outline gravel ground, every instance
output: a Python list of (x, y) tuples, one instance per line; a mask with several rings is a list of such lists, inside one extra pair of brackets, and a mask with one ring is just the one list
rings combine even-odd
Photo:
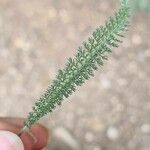
[[(76, 49), (92, 32), (94, 28), (104, 23), (107, 17), (111, 15), (118, 5), (117, 0), (62, 0), (11, 0), (1, 0), (0, 3), (0, 116), (11, 116), (26, 117), (35, 101), (46, 87), (54, 79), (58, 69), (64, 66), (67, 58), (75, 53)], [(59, 108), (50, 115), (41, 120), (51, 131), (57, 127), (65, 128), (77, 139), (83, 150), (149, 150), (150, 146), (150, 77), (150, 32), (149, 28), (150, 24), (150, 16), (143, 13), (137, 13), (133, 18), (132, 26), (124, 42), (119, 49), (115, 49), (104, 66), (96, 73), (94, 78), (90, 79), (83, 87), (78, 88), (77, 92), (74, 94)]]

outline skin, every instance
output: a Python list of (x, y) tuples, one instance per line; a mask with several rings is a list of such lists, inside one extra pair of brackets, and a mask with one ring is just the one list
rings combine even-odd
[[(41, 150), (47, 145), (48, 137), (48, 130), (43, 126), (39, 124), (35, 124), (30, 130), (30, 131), (34, 137), (27, 133), (23, 133), (20, 138), (21, 138), (22, 141), (24, 145), (25, 150)], [(24, 119), (16, 118), (0, 118), (0, 130), (6, 130), (14, 133), (17, 134), (19, 133), (23, 126)]]

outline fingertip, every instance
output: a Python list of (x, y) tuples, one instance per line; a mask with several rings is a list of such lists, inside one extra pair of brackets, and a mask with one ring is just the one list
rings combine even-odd
[(31, 150), (34, 144), (34, 140), (28, 133), (24, 133), (21, 135), (21, 139), (23, 142), (25, 150)]
[(24, 147), (22, 142), (20, 138), (15, 134), (9, 131), (7, 131), (1, 130), (0, 133), (0, 149), (5, 150), (13, 150), (11, 149), (16, 150), (24, 150)]
[(31, 131), (36, 138), (37, 140), (34, 146), (33, 145), (34, 149), (40, 149), (46, 146), (48, 142), (49, 134), (49, 133), (48, 129), (43, 126), (39, 124), (37, 124), (33, 126), (31, 130)]

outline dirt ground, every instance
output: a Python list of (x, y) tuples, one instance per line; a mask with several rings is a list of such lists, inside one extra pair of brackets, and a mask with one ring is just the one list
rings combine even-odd
[[(73, 56), (77, 48), (92, 32), (98, 26), (104, 24), (105, 20), (119, 7), (117, 0), (39, 0), (1, 0), (0, 3), (0, 116), (9, 116), (26, 117), (32, 106), (36, 100), (47, 86), (54, 79), (58, 69), (63, 67), (68, 57)], [(71, 132), (80, 144), (83, 150), (150, 150), (150, 27), (150, 14), (138, 13), (134, 15), (130, 30), (124, 40), (124, 43), (109, 56), (109, 60), (105, 64), (99, 71), (95, 73), (95, 77), (90, 79), (85, 85), (81, 87), (59, 108), (50, 115), (41, 120), (51, 131), (56, 127), (61, 127), (65, 128)]]

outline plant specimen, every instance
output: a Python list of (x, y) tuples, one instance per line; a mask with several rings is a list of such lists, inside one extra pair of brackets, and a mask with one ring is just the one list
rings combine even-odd
[(48, 87), (41, 97), (37, 101), (33, 107), (33, 108), (32, 112), (30, 112), (24, 124), (24, 128), (22, 129), (21, 133), (27, 130), (42, 117), (55, 109), (56, 106), (61, 104), (64, 98), (67, 98), (76, 90), (77, 86), (80, 86), (87, 80), (92, 76), (94, 76), (94, 70), (98, 70), (98, 66), (102, 66), (105, 60), (107, 60), (107, 54), (111, 52), (113, 47), (119, 47), (119, 43), (123, 42), (120, 39), (125, 36), (123, 36), (123, 33), (128, 30), (129, 22), (130, 10), (130, 6), (128, 0), (121, 0), (121, 6), (119, 10), (115, 13), (114, 17), (110, 17), (106, 22), (104, 26), (101, 26), (96, 29), (92, 34), (92, 35), (87, 41), (83, 42), (83, 46), (79, 47), (77, 53), (76, 53), (74, 58), (69, 58), (64, 69), (63, 70), (59, 70), (55, 80), (53, 80), (52, 84)]

